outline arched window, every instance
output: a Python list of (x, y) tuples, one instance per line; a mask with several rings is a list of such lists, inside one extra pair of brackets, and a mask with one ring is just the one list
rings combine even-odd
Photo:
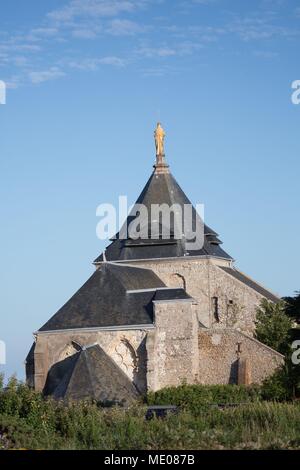
[(137, 356), (135, 351), (133, 347), (127, 339), (123, 338), (118, 344), (113, 352), (112, 356), (115, 361), (131, 380), (134, 381), (135, 376), (137, 371)]
[(78, 343), (76, 341), (72, 341), (66, 345), (61, 352), (59, 356), (59, 361), (61, 361), (71, 356), (76, 353), (82, 349), (82, 346)]
[(179, 273), (174, 273), (173, 275), (172, 273), (170, 284), (171, 284), (170, 287), (176, 287), (183, 288), (185, 291), (186, 289), (186, 281), (184, 277), (184, 276)]

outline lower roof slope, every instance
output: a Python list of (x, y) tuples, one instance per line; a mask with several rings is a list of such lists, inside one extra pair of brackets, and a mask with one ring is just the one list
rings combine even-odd
[[(150, 269), (134, 267), (122, 264), (103, 263), (88, 280), (58, 311), (54, 316), (41, 327), (39, 331), (63, 330), (68, 329), (134, 325), (153, 324), (153, 303), (158, 289), (166, 290), (166, 286), (158, 276)], [(167, 289), (168, 293), (164, 294), (166, 299), (173, 300), (189, 297), (183, 289), (175, 290)]]
[(133, 401), (139, 394), (137, 390), (123, 371), (118, 366), (113, 359), (108, 356), (99, 345), (93, 345), (54, 365), (49, 371), (44, 391), (44, 395), (50, 395), (54, 398), (72, 400), (93, 399), (98, 402), (114, 404), (127, 404)]

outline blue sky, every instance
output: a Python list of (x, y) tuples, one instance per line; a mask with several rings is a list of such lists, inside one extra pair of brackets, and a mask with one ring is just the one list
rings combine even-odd
[(299, 78), (300, 2), (289, 0), (235, 0), (43, 0), (9, 0), (1, 2), (0, 29), (0, 79), (7, 83), (7, 103), (0, 106), (0, 124), (1, 308), (0, 339), (7, 343), (7, 365), (0, 367), (8, 376), (14, 372), (23, 377), (23, 361), (32, 341), (32, 335), (81, 285), (93, 271), (92, 261), (106, 244), (96, 238), (96, 207), (103, 202), (117, 203), (119, 195), (127, 195), (133, 203), (150, 174), (154, 160), (153, 130), (159, 119), (166, 129), (166, 153), (173, 174), (194, 203), (205, 203), (205, 221), (220, 234), (224, 249), (234, 257), (239, 268), (281, 295), (288, 295), (300, 288), (299, 273), (300, 259), (298, 243), (300, 225), (299, 206), (300, 107), (291, 103), (291, 83)]

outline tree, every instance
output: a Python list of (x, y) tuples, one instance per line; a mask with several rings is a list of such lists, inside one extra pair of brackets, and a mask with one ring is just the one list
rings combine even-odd
[(285, 300), (286, 306), (286, 314), (295, 321), (299, 324), (300, 324), (300, 292), (296, 291), (294, 297), (283, 297), (284, 302)]
[(264, 299), (257, 311), (255, 337), (260, 341), (276, 350), (285, 356), (285, 362), (273, 375), (265, 380), (262, 388), (263, 394), (266, 398), (280, 399), (279, 400), (298, 397), (300, 392), (300, 365), (292, 363), (292, 350), (291, 346), (293, 339), (293, 316), (286, 313), (288, 307), (286, 302), (282, 301), (275, 304)]
[(285, 312), (285, 302), (281, 301), (275, 304), (264, 299), (261, 302), (260, 307), (257, 309), (255, 337), (257, 339), (268, 346), (285, 355), (289, 353), (291, 340), (290, 333), (293, 324), (291, 319)]

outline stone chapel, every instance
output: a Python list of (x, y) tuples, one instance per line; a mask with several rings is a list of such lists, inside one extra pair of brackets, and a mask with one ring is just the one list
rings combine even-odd
[[(276, 303), (280, 298), (236, 268), (232, 256), (223, 250), (218, 234), (205, 224), (203, 246), (197, 250), (189, 250), (187, 235), (182, 227), (181, 237), (175, 236), (174, 226), (178, 222), (176, 212), (170, 220), (169, 237), (162, 236), (163, 228), (160, 222), (149, 220), (146, 224), (156, 223), (156, 237), (133, 238), (116, 236), (106, 250), (94, 260), (95, 271), (85, 283), (34, 335), (34, 342), (26, 359), (27, 383), (35, 389), (58, 399), (78, 399), (91, 398), (101, 402), (128, 403), (140, 394), (183, 383), (197, 384), (244, 384), (259, 383), (274, 371), (283, 361), (283, 356), (254, 338), (256, 310), (263, 298)], [(171, 173), (164, 154), (164, 131), (159, 124), (155, 132), (156, 160), (153, 171), (136, 202), (150, 209), (153, 204), (183, 207), (190, 201)], [(130, 223), (137, 216), (130, 213), (126, 222)], [(193, 219), (200, 217), (192, 207)]]

